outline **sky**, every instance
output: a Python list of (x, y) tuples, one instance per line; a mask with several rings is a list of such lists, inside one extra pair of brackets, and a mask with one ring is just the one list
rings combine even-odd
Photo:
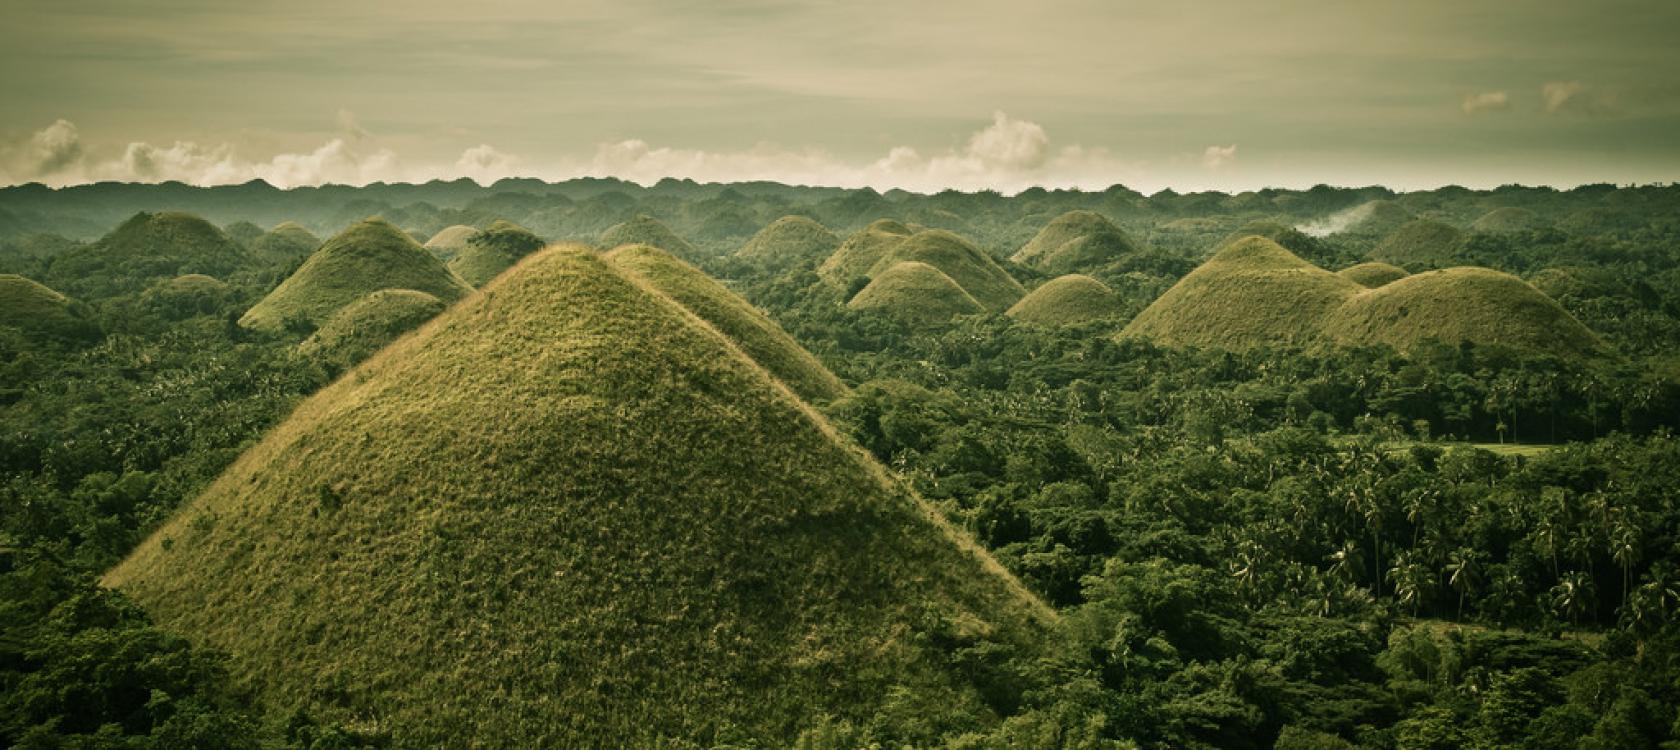
[(0, 184), (75, 184), (103, 180), (224, 184), (259, 179), (281, 186), (461, 178), (614, 176), (649, 184), (663, 177), (934, 190), (1021, 190), (1031, 186), (1194, 190), (1382, 184), (1401, 189), (1467, 185), (1673, 182), (1680, 171), (1680, 2), (1615, 0), (1593, 3), (1464, 0), (1135, 3), (1118, 0), (968, 0), (961, 2), (766, 0), (603, 1), (111, 0), (0, 0)]

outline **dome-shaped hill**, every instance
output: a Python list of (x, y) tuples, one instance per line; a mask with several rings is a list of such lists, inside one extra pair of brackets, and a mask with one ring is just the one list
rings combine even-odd
[(787, 216), (777, 220), (756, 233), (737, 253), (737, 257), (773, 267), (785, 267), (812, 262), (832, 255), (841, 242), (838, 236), (816, 221), (802, 216)]
[(641, 244), (658, 248), (686, 260), (692, 260), (698, 258), (698, 253), (694, 247), (656, 219), (645, 215), (638, 215), (629, 220), (610, 227), (601, 234), (599, 243), (602, 248), (609, 249), (625, 245)]
[(1367, 288), (1374, 288), (1382, 286), (1405, 277), (1410, 274), (1404, 269), (1387, 263), (1375, 262), (1365, 262), (1341, 270), (1337, 274)]
[(418, 290), (450, 303), (468, 294), (472, 288), (399, 229), (382, 219), (372, 218), (353, 225), (323, 244), (299, 269), (241, 317), (239, 325), (257, 330), (282, 331), (294, 320), (319, 327), (338, 310), (373, 291), (390, 288)]
[(436, 256), (446, 261), (466, 248), (468, 240), (479, 232), (476, 228), (466, 225), (453, 225), (440, 230), (424, 243), (424, 248)]
[(1025, 292), (1024, 288), (991, 257), (960, 236), (944, 230), (922, 230), (887, 248), (886, 252), (866, 273), (872, 279), (898, 263), (912, 261), (925, 263), (942, 271), (989, 311), (1003, 311), (1021, 299)]
[(141, 276), (173, 276), (195, 272), (221, 277), (245, 265), (249, 259), (245, 249), (214, 225), (200, 217), (180, 212), (147, 213), (141, 212), (86, 249), (103, 264), (106, 272), (123, 273)]
[(277, 225), (270, 231), (250, 243), (251, 254), (257, 261), (271, 265), (285, 266), (299, 259), (307, 256), (320, 246), (321, 242), (319, 238), (298, 224), (288, 221)]
[(234, 678), (274, 705), (297, 705), (329, 721), (372, 723), (390, 731), (393, 746), (647, 747), (670, 737), (704, 748), (720, 742), (785, 747), (822, 716), (854, 722), (873, 714), (894, 690), (910, 691), (936, 727), (944, 711), (985, 713), (977, 693), (923, 630), (931, 612), (966, 633), (1030, 649), (1049, 613), (998, 565), (724, 337), (667, 297), (653, 294), (584, 247), (555, 247), (537, 254), (310, 398), (103, 579), (144, 607), (163, 628), (225, 652)]
[(1582, 236), (1594, 236), (1612, 234), (1637, 228), (1640, 222), (1633, 216), (1626, 212), (1618, 209), (1605, 207), (1591, 207), (1571, 214), (1558, 223), (1558, 228), (1573, 235)]
[(1265, 346), (1301, 346), (1318, 340), (1323, 320), (1361, 288), (1354, 282), (1306, 262), (1268, 239), (1250, 236), (1232, 243), (1178, 282), (1128, 324), (1120, 336), (1146, 338), (1167, 346), (1189, 346), (1240, 351)]
[(1138, 249), (1131, 237), (1101, 214), (1086, 210), (1075, 210), (1062, 214), (1044, 227), (1011, 258), (1014, 262), (1038, 268), (1051, 273), (1063, 273), (1100, 266), (1113, 261)]
[(1299, 256), (1311, 256), (1320, 254), (1319, 241), (1298, 229), (1275, 221), (1265, 220), (1255, 220), (1247, 223), (1230, 233), (1215, 246), (1216, 251), (1249, 236), (1266, 238)]
[(1430, 338), (1451, 344), (1463, 342), (1503, 346), (1570, 357), (1598, 352), (1603, 346), (1597, 337), (1546, 295), (1515, 276), (1483, 268), (1461, 267), (1416, 274), (1355, 296), (1326, 320), (1325, 331), (1329, 340), (1350, 345), (1387, 344), (1404, 353)]
[(171, 319), (179, 319), (198, 315), (218, 313), (234, 299), (233, 290), (225, 283), (210, 276), (199, 274), (189, 274), (158, 282), (147, 289), (142, 295), (142, 302), (153, 311)]
[(1545, 228), (1545, 222), (1532, 210), (1515, 207), (1501, 207), (1488, 212), (1475, 220), (1470, 226), (1473, 231), (1488, 233), (1509, 233), (1536, 230)]
[(1052, 326), (1076, 325), (1119, 316), (1122, 312), (1121, 301), (1118, 295), (1099, 281), (1088, 276), (1075, 274), (1062, 276), (1045, 283), (1032, 291), (1007, 311), (1007, 315), (1017, 320), (1035, 325)]
[(1371, 260), (1399, 265), (1437, 265), (1458, 259), (1466, 234), (1451, 225), (1429, 219), (1417, 219), (1404, 224), (1390, 233), (1369, 252), (1368, 256)]
[(847, 303), (848, 307), (858, 310), (877, 310), (904, 321), (917, 325), (944, 323), (957, 316), (984, 313), (985, 308), (950, 277), (937, 268), (922, 262), (908, 261), (895, 264), (875, 277)]
[(734, 341), (744, 353), (784, 383), (800, 397), (814, 401), (828, 401), (844, 395), (847, 390), (843, 383), (767, 316), (742, 298), (699, 270), (659, 249), (643, 245), (619, 247), (605, 255), (606, 261), (627, 276), (669, 297)]
[(895, 220), (881, 218), (848, 237), (818, 268), (818, 276), (837, 290), (848, 290), (856, 280), (867, 277), (871, 268), (886, 254), (889, 249), (915, 232), (909, 226)]
[(71, 340), (87, 339), (97, 335), (97, 327), (82, 307), (64, 295), (32, 280), (16, 274), (0, 274), (0, 326), (17, 328), (26, 335)]
[(434, 295), (410, 289), (384, 289), (365, 296), (337, 311), (316, 332), (299, 344), (299, 353), (345, 369), (360, 362), (403, 334), (419, 326), (442, 312), (447, 306)]
[(1555, 300), (1562, 300), (1566, 298), (1589, 299), (1608, 297), (1634, 297), (1633, 290), (1610, 270), (1601, 268), (1568, 266), (1547, 268), (1533, 275), (1528, 281), (1531, 285)]
[(498, 220), (486, 229), (471, 236), (463, 248), (448, 261), (447, 267), (473, 287), (482, 286), (529, 254), (541, 248), (545, 243), (528, 229), (504, 220)]
[(253, 242), (265, 233), (260, 227), (248, 221), (241, 220), (229, 224), (223, 228), (224, 233), (230, 238), (239, 243), (248, 247)]

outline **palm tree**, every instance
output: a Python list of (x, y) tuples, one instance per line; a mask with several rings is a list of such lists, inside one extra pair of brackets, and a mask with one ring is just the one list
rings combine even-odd
[(1460, 548), (1449, 555), (1449, 562), (1445, 571), (1449, 577), (1449, 584), (1459, 594), (1457, 619), (1462, 620), (1464, 603), (1467, 594), (1478, 587), (1481, 574), (1479, 556), (1476, 552), (1467, 548)]
[(1363, 565), (1363, 558), (1357, 543), (1353, 539), (1344, 540), (1341, 548), (1328, 557), (1332, 564), (1328, 570), (1331, 574), (1344, 579), (1350, 583), (1355, 581), (1358, 570)]
[(1419, 614), (1423, 601), (1433, 589), (1434, 579), (1428, 567), (1418, 562), (1414, 562), (1415, 553), (1409, 551), (1398, 554), (1395, 558), (1395, 565), (1389, 570), (1389, 575), (1394, 584), (1394, 590), (1397, 603), (1410, 606), (1414, 617)]
[(1571, 571), (1550, 590), (1551, 602), (1555, 613), (1568, 619), (1573, 624), (1579, 624), (1581, 615), (1589, 613), (1593, 604), (1594, 588), (1590, 576), (1580, 571)]
[(1626, 602), (1630, 588), (1632, 569), (1641, 559), (1641, 534), (1636, 521), (1629, 518), (1627, 513), (1620, 513), (1612, 522), (1612, 526), (1609, 536), (1609, 549), (1612, 560), (1618, 564), (1622, 572), (1622, 601)]

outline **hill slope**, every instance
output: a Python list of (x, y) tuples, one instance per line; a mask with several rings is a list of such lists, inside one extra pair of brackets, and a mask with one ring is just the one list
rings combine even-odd
[(920, 325), (945, 322), (958, 315), (985, 313), (985, 307), (946, 274), (931, 265), (916, 261), (907, 261), (896, 264), (876, 276), (847, 303), (850, 308), (860, 310), (878, 310), (910, 323)]
[(452, 225), (440, 230), (424, 243), (423, 247), (439, 258), (446, 261), (452, 258), (466, 247), (468, 240), (479, 232), (476, 228), (466, 225)]
[(372, 355), (402, 334), (414, 329), (443, 311), (447, 306), (434, 295), (408, 289), (384, 289), (365, 296), (337, 311), (316, 332), (299, 344), (298, 351), (306, 356), (330, 363), (340, 368), (348, 368)]
[(887, 248), (882, 257), (869, 269), (868, 277), (875, 278), (898, 263), (910, 261), (925, 263), (939, 269), (989, 311), (1003, 311), (1025, 296), (1025, 289), (991, 257), (960, 236), (944, 230), (923, 230)]
[(698, 258), (698, 252), (691, 244), (654, 218), (639, 214), (629, 220), (610, 227), (601, 234), (599, 243), (602, 248), (609, 249), (625, 245), (643, 244), (658, 248), (688, 261)]
[(1533, 210), (1515, 207), (1501, 207), (1488, 212), (1475, 220), (1471, 225), (1471, 230), (1489, 233), (1508, 233), (1534, 230), (1543, 228), (1546, 224)]
[(285, 266), (299, 259), (307, 256), (320, 246), (321, 242), (319, 238), (298, 224), (291, 222), (283, 222), (250, 243), (251, 254), (256, 261), (272, 265)]
[(818, 275), (834, 289), (846, 291), (859, 279), (867, 277), (870, 271), (889, 249), (914, 233), (913, 229), (895, 220), (883, 219), (876, 221), (849, 236), (818, 268)]
[(1075, 274), (1062, 276), (1045, 283), (1032, 291), (1007, 311), (1009, 316), (1023, 322), (1046, 326), (1074, 325), (1117, 316), (1122, 312), (1120, 298), (1108, 287), (1097, 280), (1088, 276)]
[(1062, 214), (1044, 227), (1011, 258), (1014, 262), (1038, 268), (1051, 273), (1065, 273), (1102, 265), (1137, 250), (1137, 245), (1131, 237), (1101, 214), (1086, 210), (1075, 210)]
[(1355, 296), (1326, 320), (1325, 333), (1331, 341), (1355, 345), (1387, 344), (1404, 353), (1431, 337), (1450, 344), (1465, 342), (1506, 346), (1572, 358), (1602, 350), (1600, 339), (1553, 300), (1517, 277), (1484, 268), (1461, 267), (1416, 274)]
[(777, 220), (756, 233), (737, 253), (737, 257), (775, 267), (785, 267), (829, 257), (840, 245), (840, 238), (819, 223), (803, 216), (787, 216)]
[(97, 327), (81, 307), (62, 294), (23, 276), (12, 274), (0, 274), (0, 326), (14, 327), (29, 335), (66, 339), (85, 339), (97, 334)]
[(1167, 346), (1188, 346), (1240, 350), (1269, 345), (1299, 346), (1317, 341), (1323, 320), (1362, 287), (1347, 279), (1306, 262), (1270, 240), (1252, 235), (1230, 244), (1178, 282), (1128, 324), (1120, 336), (1147, 338)]
[(559, 247), (541, 252), (311, 398), (106, 577), (170, 629), (230, 653), (233, 675), (278, 705), (302, 704), (320, 716), (389, 728), (396, 746), (647, 746), (662, 736), (783, 746), (824, 713), (842, 720), (868, 715), (895, 689), (909, 690), (926, 706), (975, 711), (977, 694), (922, 635), (931, 612), (967, 632), (1019, 643), (1033, 639), (1045, 609), (951, 528), (710, 326), (583, 248)]
[(469, 237), (464, 246), (447, 262), (447, 267), (473, 287), (481, 286), (514, 265), (525, 256), (541, 248), (544, 244), (542, 240), (525, 228), (504, 220), (498, 220), (489, 227)]
[(848, 389), (829, 370), (762, 312), (712, 278), (661, 250), (643, 245), (631, 245), (612, 250), (604, 258), (620, 272), (633, 275), (713, 326), (736, 343), (746, 355), (783, 382), (801, 398), (817, 401), (827, 401), (844, 395)]
[(426, 292), (449, 304), (471, 292), (471, 288), (405, 233), (382, 219), (372, 218), (353, 225), (323, 244), (296, 272), (241, 317), (239, 325), (258, 330), (283, 331), (288, 320), (302, 320), (319, 327), (338, 310), (372, 292), (387, 288), (410, 289)]
[(1459, 257), (1465, 233), (1448, 224), (1428, 219), (1417, 219), (1402, 225), (1386, 236), (1368, 255), (1371, 260), (1398, 265), (1436, 265), (1450, 262)]

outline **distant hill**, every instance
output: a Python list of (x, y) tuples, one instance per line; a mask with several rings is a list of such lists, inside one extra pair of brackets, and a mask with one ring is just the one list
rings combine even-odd
[(939, 728), (953, 717), (990, 715), (969, 670), (949, 649), (1035, 649), (1052, 614), (984, 552), (742, 352), (734, 341), (582, 246), (544, 249), (310, 398), (103, 578), (151, 614), (161, 628), (226, 653), (233, 678), (273, 706), (297, 706), (324, 720), (379, 727), (396, 747), (624, 747), (740, 745), (786, 748), (818, 721), (863, 722), (900, 694), (916, 696), (916, 721)]
[(72, 341), (93, 339), (98, 336), (98, 327), (84, 307), (62, 294), (32, 280), (15, 274), (0, 274), (0, 327), (16, 328), (28, 336)]
[(1129, 323), (1120, 335), (1150, 339), (1164, 345), (1243, 350), (1266, 346), (1302, 346), (1318, 340), (1323, 320), (1362, 287), (1352, 281), (1308, 263), (1269, 239), (1250, 235), (1225, 246), (1214, 257), (1183, 278)]
[(1379, 262), (1365, 262), (1340, 270), (1338, 274), (1364, 287), (1373, 288), (1382, 286), (1407, 276), (1408, 272), (1404, 269), (1391, 264)]
[(1255, 220), (1247, 223), (1230, 233), (1216, 246), (1216, 250), (1238, 241), (1246, 237), (1255, 236), (1270, 240), (1300, 257), (1310, 257), (1323, 254), (1319, 241), (1298, 229), (1275, 221), (1265, 220)]
[(1089, 276), (1074, 274), (1052, 279), (1032, 291), (1006, 312), (1010, 317), (1023, 322), (1045, 326), (1075, 325), (1116, 317), (1122, 313), (1122, 304), (1118, 295), (1099, 281)]
[(1368, 345), (1383, 342), (1405, 353), (1429, 338), (1448, 343), (1470, 342), (1481, 345), (1497, 345), (1573, 358), (1603, 349), (1600, 339), (1546, 295), (1515, 276), (1483, 268), (1460, 267), (1413, 275), (1354, 297), (1325, 322), (1329, 339), (1344, 344)]
[(1064, 273), (1095, 268), (1137, 251), (1138, 245), (1131, 237), (1101, 214), (1086, 210), (1075, 210), (1063, 214), (1049, 223), (1011, 258), (1015, 262), (1052, 273)]
[(250, 243), (249, 248), (252, 255), (257, 261), (272, 265), (285, 266), (299, 259), (307, 256), (320, 246), (321, 240), (313, 234), (296, 223), (290, 222), (283, 222)]
[(752, 236), (737, 253), (737, 257), (773, 267), (787, 267), (816, 261), (831, 256), (842, 242), (839, 237), (818, 222), (802, 216), (786, 216), (775, 221)]
[(877, 275), (847, 303), (850, 308), (858, 310), (876, 310), (914, 325), (923, 325), (947, 322), (956, 316), (984, 313), (986, 308), (945, 273), (930, 264), (917, 261), (906, 261), (895, 264)]
[(369, 294), (382, 289), (411, 289), (427, 293), (449, 304), (471, 292), (471, 287), (403, 232), (383, 219), (371, 218), (355, 224), (327, 241), (290, 277), (243, 315), (238, 324), (248, 328), (276, 332), (286, 329), (291, 321), (320, 327), (340, 309)]
[(446, 227), (433, 235), (423, 246), (434, 255), (445, 261), (449, 260), (466, 247), (467, 241), (480, 230), (470, 226), (457, 224)]
[(629, 220), (610, 227), (601, 234), (599, 244), (604, 250), (626, 245), (642, 244), (658, 248), (686, 260), (695, 260), (700, 255), (695, 248), (659, 221), (646, 215), (637, 215)]
[(1368, 255), (1371, 260), (1398, 265), (1442, 265), (1461, 259), (1461, 250), (1465, 237), (1464, 232), (1450, 225), (1430, 219), (1416, 219), (1398, 227), (1373, 248)]
[(46, 277), (61, 288), (103, 294), (112, 282), (165, 278), (194, 273), (223, 277), (250, 265), (250, 258), (246, 250), (213, 224), (197, 216), (176, 212), (150, 213), (143, 212), (133, 216), (96, 242), (67, 250), (50, 258)]
[(875, 221), (847, 238), (818, 268), (818, 275), (833, 288), (846, 292), (857, 280), (867, 277), (870, 271), (889, 249), (917, 231), (897, 220), (882, 219)]
[(353, 366), (384, 347), (399, 336), (419, 326), (442, 312), (446, 304), (431, 294), (410, 289), (383, 289), (369, 294), (347, 305), (332, 315), (316, 332), (299, 344), (300, 353), (343, 369)]
[(1024, 296), (1024, 288), (990, 256), (962, 237), (944, 230), (923, 230), (889, 246), (866, 274), (872, 279), (898, 263), (912, 261), (925, 263), (940, 270), (989, 311), (1004, 311)]
[(736, 342), (744, 353), (804, 399), (814, 401), (830, 401), (847, 393), (845, 385), (765, 314), (709, 276), (660, 249), (644, 245), (630, 245), (606, 253), (605, 260), (629, 279), (667, 296)]
[(1473, 231), (1488, 233), (1507, 233), (1529, 231), (1543, 228), (1547, 225), (1535, 212), (1528, 209), (1513, 207), (1501, 207), (1488, 212), (1475, 220), (1470, 226)]
[(517, 263), (521, 259), (544, 246), (544, 241), (523, 227), (504, 220), (498, 220), (484, 230), (475, 233), (467, 239), (464, 246), (448, 260), (447, 267), (473, 287), (481, 286)]

